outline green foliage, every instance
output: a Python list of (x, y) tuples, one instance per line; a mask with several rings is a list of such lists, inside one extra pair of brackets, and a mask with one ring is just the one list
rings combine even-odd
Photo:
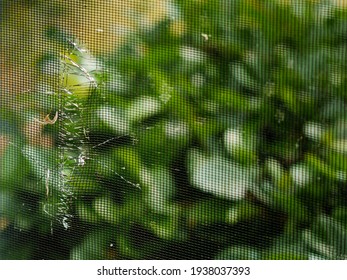
[[(11, 106), (0, 108), (0, 133), (10, 139), (0, 160), (0, 257), (4, 259), (37, 258), (60, 259), (337, 259), (346, 257), (347, 195), (347, 151), (346, 90), (347, 12), (325, 1), (298, 1), (294, 4), (283, 4), (279, 1), (175, 1), (178, 15), (161, 21), (156, 27), (139, 31), (113, 52), (97, 57), (103, 64), (103, 73), (90, 71), (100, 85), (89, 92), (83, 87), (83, 93), (75, 79), (71, 91), (75, 99), (62, 100), (53, 95), (35, 95), (27, 99), (21, 115)], [(52, 146), (44, 147), (22, 140), (20, 126), (29, 119), (72, 100), (83, 110), (70, 127), (60, 118), (56, 126), (45, 125), (42, 133), (54, 139)], [(76, 135), (82, 131), (81, 126), (85, 128), (86, 135), (79, 134), (80, 140), (62, 161), (60, 148), (69, 143), (69, 137), (59, 138), (60, 130)], [(50, 247), (38, 251), (35, 246), (49, 241)], [(179, 33), (175, 27), (179, 21), (184, 26)], [(49, 38), (59, 31), (50, 28)], [(61, 179), (66, 183), (66, 192), (62, 191)], [(84, 75), (83, 86), (89, 78)], [(62, 170), (61, 164), (71, 168)], [(12, 102), (18, 105), (20, 97)], [(51, 196), (46, 195), (48, 186)]]

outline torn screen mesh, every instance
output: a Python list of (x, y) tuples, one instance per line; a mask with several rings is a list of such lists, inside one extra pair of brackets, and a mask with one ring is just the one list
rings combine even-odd
[(347, 178), (346, 61), (347, 3), (340, 1), (247, 1), (185, 1), (163, 0), (139, 1), (48, 1), (2, 0), (0, 4), (0, 259), (330, 259), (345, 259), (347, 254)]

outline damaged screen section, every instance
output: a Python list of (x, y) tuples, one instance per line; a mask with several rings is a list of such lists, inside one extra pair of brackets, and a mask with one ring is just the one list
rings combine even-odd
[[(91, 131), (91, 127), (95, 128), (101, 117), (109, 117), (108, 112), (109, 108), (104, 87), (107, 77), (105, 69), (100, 61), (93, 57), (87, 49), (77, 40), (65, 39), (63, 51), (57, 56), (51, 56), (42, 66), (42, 71), (47, 74), (55, 76), (53, 80), (57, 83), (58, 87), (42, 88), (36, 91), (23, 92), (20, 96), (3, 98), (4, 114), (8, 113), (7, 109), (15, 105), (21, 110), (21, 121), (25, 120), (22, 139), (15, 139), (8, 134), (1, 135), (1, 145), (3, 154), (2, 173), (2, 181), (10, 180), (13, 184), (14, 171), (19, 167), (13, 165), (26, 163), (27, 169), (21, 171), (27, 173), (26, 181), (21, 183), (31, 191), (38, 192), (41, 199), (38, 205), (50, 227), (51, 235), (55, 228), (69, 229), (74, 218), (74, 202), (81, 191), (85, 192), (85, 188), (90, 188), (90, 193), (98, 193), (98, 184), (113, 184), (102, 179), (106, 172), (110, 178), (115, 176), (126, 184), (140, 190), (140, 183), (130, 181), (124, 173), (126, 166), (120, 166), (103, 159), (107, 146), (125, 143), (136, 145), (136, 136), (127, 129), (128, 133), (108, 134), (99, 136)], [(25, 230), (25, 218), (19, 215), (17, 229)], [(43, 110), (39, 116), (31, 115), (31, 108), (39, 108)], [(6, 157), (12, 157), (18, 155), (20, 162), (16, 162)], [(113, 123), (124, 121), (125, 116), (120, 116), (124, 120), (110, 119)], [(7, 219), (2, 222), (7, 227)], [(4, 122), (2, 129), (7, 128)], [(10, 125), (7, 132), (11, 131)], [(23, 204), (23, 210), (27, 207)]]
[[(140, 185), (127, 179), (123, 172), (126, 167), (120, 168), (115, 166), (111, 166), (104, 160), (102, 160), (103, 155), (99, 152), (106, 146), (112, 144), (120, 143), (126, 139), (133, 145), (137, 142), (134, 134), (106, 135), (100, 139), (94, 135), (91, 129), (97, 117), (94, 115), (108, 106), (105, 96), (105, 89), (104, 84), (107, 78), (106, 74), (101, 62), (94, 58), (83, 45), (72, 40), (67, 40), (68, 47), (66, 52), (61, 55), (60, 75), (62, 87), (59, 88), (58, 99), (59, 107), (52, 120), (48, 120), (53, 124), (56, 119), (59, 131), (57, 141), (59, 152), (57, 182), (56, 187), (58, 191), (59, 201), (53, 204), (51, 208), (56, 209), (58, 218), (64, 228), (68, 228), (70, 219), (72, 215), (69, 208), (69, 201), (74, 200), (75, 190), (84, 186), (94, 180), (100, 183), (102, 175), (94, 171), (96, 166), (117, 177), (124, 182), (136, 188), (140, 188)], [(117, 123), (118, 119), (110, 120)], [(49, 184), (46, 189), (49, 194)], [(49, 183), (49, 178), (45, 180)], [(106, 115), (107, 119), (111, 116)]]

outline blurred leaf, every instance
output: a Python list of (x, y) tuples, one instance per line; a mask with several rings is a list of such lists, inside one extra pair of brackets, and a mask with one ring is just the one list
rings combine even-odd
[(192, 150), (189, 155), (188, 164), (190, 179), (193, 185), (206, 192), (214, 194), (218, 197), (236, 200), (244, 198), (247, 190), (251, 188), (255, 181), (255, 177), (257, 173), (257, 169), (254, 167), (243, 167), (236, 163), (229, 161), (225, 158), (215, 155), (207, 155), (197, 151)]
[[(268, 205), (276, 211), (283, 212), (287, 214), (289, 219), (288, 223), (295, 222), (293, 223), (299, 222), (299, 223), (307, 221), (310, 217), (310, 213), (308, 211), (305, 206), (292, 189), (287, 187), (285, 190), (280, 189), (258, 190), (254, 190), (255, 195), (263, 202)], [(294, 223), (294, 227), (298, 226)]]
[(21, 150), (17, 147), (13, 145), (9, 145), (5, 150), (4, 154), (0, 156), (0, 179), (1, 185), (5, 188), (12, 188), (23, 183), (23, 177), (17, 175), (20, 174), (27, 174), (28, 170), (28, 163), (24, 159)]
[(170, 214), (170, 205), (172, 201), (174, 195), (175, 189), (174, 181), (171, 173), (163, 167), (159, 166), (150, 169), (146, 168), (141, 170), (141, 179), (144, 191), (145, 199), (148, 205), (154, 212), (164, 214)]
[(341, 206), (335, 208), (332, 214), (333, 219), (335, 219), (341, 223), (343, 225), (347, 225), (347, 207)]
[(105, 221), (110, 222), (108, 223), (118, 224), (122, 217), (121, 208), (121, 207), (115, 204), (110, 198), (106, 197), (99, 197), (101, 198), (96, 198), (93, 203), (93, 211)]
[(338, 256), (347, 255), (347, 232), (345, 226), (339, 222), (327, 216), (321, 215), (315, 220), (315, 222), (312, 227), (312, 233), (316, 235), (321, 240), (326, 244), (331, 247), (331, 249), (337, 254), (332, 258), (337, 258)]
[(244, 200), (243, 200), (239, 202), (238, 202), (229, 209), (226, 214), (226, 222), (233, 224), (235, 224), (239, 222), (243, 222), (255, 219), (260, 219), (260, 217), (263, 213), (263, 209), (260, 206), (256, 205)]
[(223, 250), (219, 254), (214, 257), (214, 259), (219, 260), (256, 260), (261, 259), (261, 255), (259, 251), (256, 249), (249, 246), (234, 246)]
[(341, 176), (342, 174), (334, 169), (333, 167), (327, 164), (321, 160), (315, 155), (311, 154), (307, 154), (305, 158), (306, 161), (308, 165), (314, 169), (318, 174), (320, 173), (332, 180), (341, 180), (341, 179), (345, 181), (347, 179), (343, 178), (346, 176)]

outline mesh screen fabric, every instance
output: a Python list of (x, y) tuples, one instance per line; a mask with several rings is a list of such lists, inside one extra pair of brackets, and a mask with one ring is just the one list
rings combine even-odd
[(0, 89), (0, 259), (345, 259), (347, 254), (346, 129), (346, 13), (344, 1), (175, 1), (171, 0), (133, 1), (5, 1), (1, 2)]

